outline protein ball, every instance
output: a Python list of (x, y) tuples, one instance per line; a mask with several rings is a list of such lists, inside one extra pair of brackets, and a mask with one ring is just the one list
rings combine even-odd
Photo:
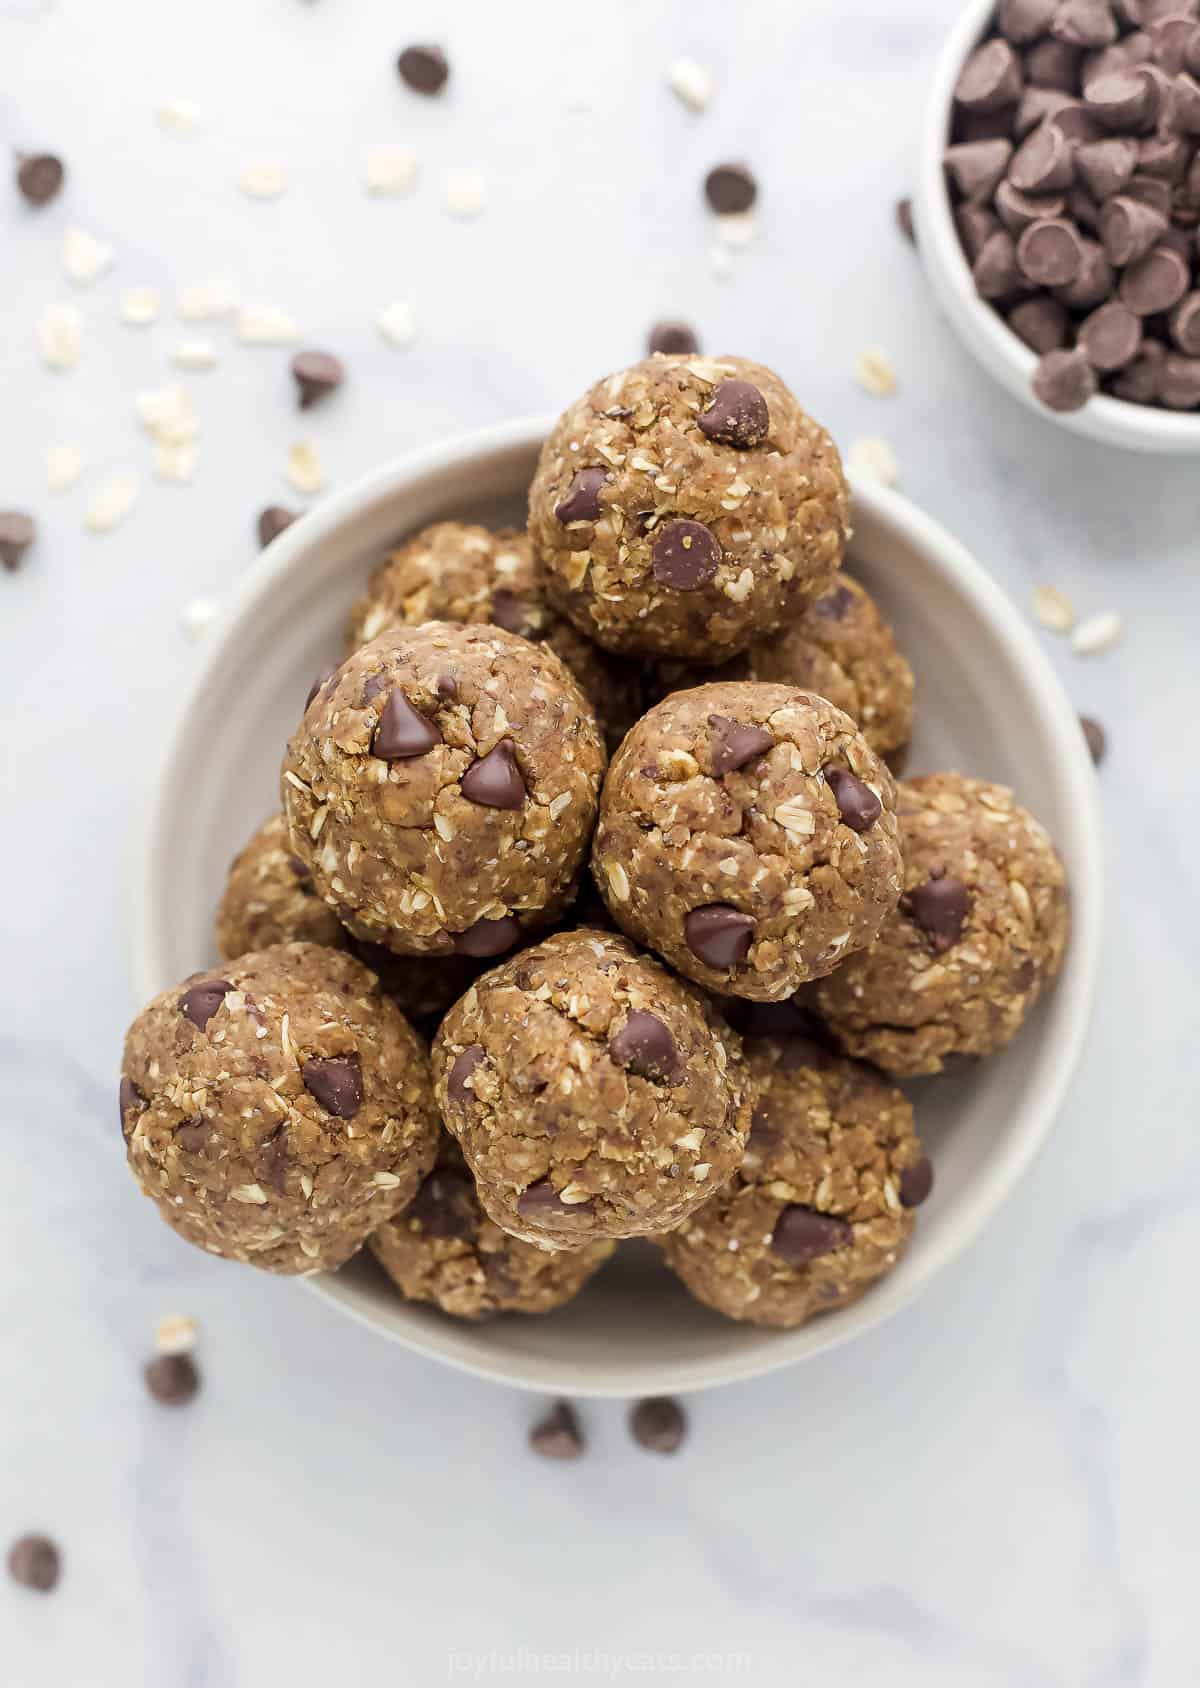
[(460, 1143), (486, 1212), (502, 1229), (541, 1247), (580, 1249), (600, 1239), (659, 1233), (678, 1223), (731, 1174), (741, 1158), (751, 1109), (739, 1040), (703, 997), (617, 936), (586, 929), (553, 936), (490, 972), (447, 1014), (433, 1045), (435, 1089), (445, 1123)]
[(443, 1132), (437, 1163), (407, 1208), (373, 1234), (368, 1246), (406, 1299), (431, 1303), (453, 1317), (478, 1320), (503, 1312), (545, 1313), (570, 1301), (613, 1253), (615, 1243), (602, 1239), (575, 1250), (547, 1250), (511, 1236), (487, 1217), (479, 1203), (474, 1181), (453, 1138)]
[(748, 1057), (757, 1097), (750, 1138), (742, 1163), (727, 1185), (662, 1241), (664, 1259), (695, 1298), (729, 1317), (765, 1327), (796, 1328), (815, 1316), (852, 1303), (896, 1265), (914, 1229), (914, 1206), (928, 1194), (932, 1174), (914, 1130), (912, 1108), (901, 1092), (861, 1065), (826, 1055), (805, 1040), (783, 1039), (752, 1045)]
[(945, 772), (900, 784), (897, 808), (904, 842), (904, 896), (870, 949), (851, 956), (815, 990), (820, 1015), (848, 1053), (868, 1059), (885, 1072), (904, 1077), (940, 1072), (950, 1057), (989, 1055), (1010, 1041), (1061, 964), (1070, 925), (1064, 870), (1044, 829), (1004, 787)]
[(627, 934), (661, 954), (679, 972), (719, 994), (779, 1000), (873, 941), (901, 893), (901, 859), (892, 776), (844, 713), (814, 694), (777, 684), (725, 681), (674, 694), (655, 707), (631, 731), (614, 760), (603, 788), (592, 871), (613, 917)]
[(281, 788), (294, 852), (310, 867), (316, 888), (356, 936), (401, 953), (487, 957), (512, 948), (525, 929), (550, 923), (567, 905), (592, 831), (604, 754), (595, 718), (566, 667), (552, 651), (497, 628), (432, 623), (389, 631), (354, 654), (316, 693), (287, 749)]
[(316, 894), (308, 868), (292, 851), (285, 817), (280, 812), (267, 821), (251, 838), (232, 863), (215, 922), (216, 949), (225, 960), (280, 943), (299, 941), (344, 948), (347, 937), (333, 910)]
[(437, 1124), (425, 1048), (398, 1010), (381, 994), (376, 978), (347, 954), (308, 943), (291, 943), (245, 955), (212, 973), (196, 974), (159, 996), (137, 1017), (126, 1037), (119, 1106), (131, 1171), (169, 1225), (182, 1237), (213, 1254), (280, 1273), (306, 1273), (340, 1266), (380, 1224), (411, 1200), (436, 1154)]
[(352, 609), (347, 638), (348, 654), (392, 628), (418, 625), (431, 620), (468, 624), (493, 624), (534, 643), (545, 642), (563, 661), (579, 683), (604, 730), (613, 749), (641, 712), (640, 670), (602, 652), (550, 606), (529, 539), (526, 534), (449, 521), (423, 529), (390, 554), (372, 576), (368, 589)]
[(745, 359), (655, 355), (599, 383), (565, 412), (544, 444), (530, 495), (530, 533), (553, 599), (587, 636), (614, 651), (719, 662), (776, 628), (826, 589), (841, 561), (848, 530), (848, 493), (836, 447), (824, 429), (806, 415), (777, 374)]

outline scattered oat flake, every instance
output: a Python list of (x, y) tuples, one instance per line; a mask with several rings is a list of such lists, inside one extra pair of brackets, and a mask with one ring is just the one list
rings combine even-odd
[(147, 326), (157, 319), (160, 309), (159, 295), (155, 289), (148, 287), (136, 287), (126, 291), (122, 296), (120, 303), (120, 316), (122, 321), (131, 326)]
[(668, 85), (681, 101), (695, 111), (705, 110), (712, 98), (714, 89), (713, 79), (709, 71), (697, 61), (686, 58), (679, 58), (672, 62), (667, 73)]
[(469, 171), (452, 171), (446, 176), (445, 193), (445, 204), (451, 215), (465, 218), (477, 216), (484, 208), (486, 193), (484, 180), (481, 174)]
[(195, 337), (178, 342), (171, 353), (172, 361), (180, 367), (195, 370), (211, 369), (216, 366), (218, 359), (218, 351), (215, 343), (210, 339)]
[(315, 493), (321, 490), (325, 483), (324, 473), (316, 451), (310, 444), (302, 442), (292, 446), (289, 450), (287, 464), (287, 477), (293, 486), (302, 493)]
[(1032, 596), (1032, 607), (1034, 616), (1044, 627), (1059, 633), (1067, 633), (1075, 626), (1077, 615), (1074, 605), (1064, 592), (1051, 585), (1039, 585), (1034, 588)]
[(243, 308), (238, 315), (237, 326), (237, 336), (245, 344), (274, 345), (295, 343), (300, 337), (299, 326), (290, 314), (276, 307), (268, 305), (251, 305)]
[(103, 534), (113, 530), (126, 518), (133, 508), (140, 494), (141, 484), (138, 476), (126, 474), (113, 477), (104, 484), (88, 508), (85, 515), (85, 526), (88, 531), (97, 534)]
[(239, 184), (243, 192), (253, 198), (267, 200), (281, 196), (285, 189), (286, 184), (282, 168), (271, 162), (257, 162), (245, 167), (239, 179)]
[(180, 135), (192, 134), (200, 124), (200, 108), (192, 101), (180, 98), (170, 98), (160, 103), (156, 111), (157, 122), (164, 131)]
[(169, 386), (159, 389), (144, 390), (136, 396), (135, 405), (139, 419), (146, 430), (157, 443), (179, 445), (189, 443), (199, 436), (199, 423), (187, 394), (179, 386)]
[(75, 227), (70, 227), (64, 232), (62, 248), (62, 261), (64, 272), (70, 280), (78, 284), (85, 285), (95, 280), (111, 266), (115, 255), (113, 249), (103, 244), (85, 231)]
[[(181, 623), (185, 632), (192, 638), (198, 638), (203, 635), (220, 612), (220, 605), (217, 600), (209, 598), (198, 598), (186, 605), (181, 615)], [(255, 1201), (259, 1198), (247, 1194), (237, 1199)]]
[(158, 441), (154, 444), (153, 457), (155, 472), (158, 478), (165, 481), (187, 483), (192, 480), (198, 460), (198, 448), (195, 444)]
[(49, 446), (45, 457), (47, 486), (52, 493), (62, 493), (68, 491), (76, 484), (83, 470), (83, 457), (75, 447), (69, 445)]
[(1105, 611), (1090, 617), (1076, 627), (1071, 639), (1072, 648), (1077, 655), (1088, 655), (1101, 653), (1115, 645), (1122, 635), (1122, 620), (1116, 611)]
[(880, 397), (892, 395), (897, 389), (897, 379), (893, 365), (887, 355), (878, 348), (867, 348), (859, 354), (855, 366), (855, 380), (870, 394)]
[(52, 369), (65, 370), (74, 366), (78, 360), (81, 346), (82, 316), (74, 305), (50, 305), (45, 308), (38, 321), (37, 332), (39, 347), (44, 362)]
[(175, 1314), (164, 1317), (158, 1324), (155, 1335), (155, 1345), (159, 1353), (175, 1355), (190, 1352), (196, 1345), (199, 1333), (198, 1326), (195, 1320), (185, 1315)]
[(757, 235), (758, 229), (757, 219), (752, 212), (725, 213), (717, 216), (713, 220), (718, 240), (726, 246), (741, 247), (749, 245)]
[(230, 314), (236, 309), (237, 301), (233, 282), (221, 279), (214, 279), (186, 285), (179, 290), (177, 301), (177, 312), (182, 319), (190, 321), (208, 320)]
[(380, 196), (398, 195), (412, 191), (417, 175), (417, 157), (411, 150), (397, 145), (376, 145), (367, 149), (364, 168), (364, 184), (368, 193)]
[(874, 480), (886, 486), (896, 486), (899, 478), (899, 468), (894, 452), (886, 439), (874, 436), (863, 436), (852, 442), (847, 458), (847, 468), (851, 475), (861, 478)]
[(405, 301), (397, 300), (377, 312), (376, 324), (382, 336), (392, 344), (398, 346), (409, 345), (415, 336), (415, 324), (412, 309)]

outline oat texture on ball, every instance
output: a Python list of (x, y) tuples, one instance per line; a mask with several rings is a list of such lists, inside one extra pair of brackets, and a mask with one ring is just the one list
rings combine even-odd
[(602, 651), (548, 604), (542, 573), (527, 535), (510, 529), (493, 530), (474, 524), (446, 520), (421, 530), (395, 549), (373, 573), (367, 591), (352, 608), (347, 635), (348, 653), (393, 628), (433, 621), (496, 625), (534, 643), (545, 642), (570, 669), (595, 712), (610, 746), (615, 747), (641, 711), (640, 669)]
[(526, 930), (548, 924), (569, 904), (592, 829), (605, 755), (594, 716), (574, 679), (553, 651), (498, 628), (433, 623), (394, 629), (358, 650), (316, 691), (286, 752), (281, 788), (293, 849), (312, 873), (314, 885), (356, 937), (402, 953), (488, 957), (511, 949)]
[(433, 1058), (437, 1102), (473, 1173), (484, 1210), (502, 1229), (541, 1247), (579, 1249), (601, 1239), (653, 1234), (672, 1227), (730, 1176), (742, 1156), (751, 1106), (739, 1041), (703, 997), (618, 936), (585, 929), (556, 935), (506, 962), (482, 978), (446, 1016), (434, 1041)]
[(281, 1273), (305, 1273), (339, 1266), (391, 1215), (413, 1198), (436, 1153), (437, 1125), (427, 1056), (414, 1030), (380, 991), (375, 977), (345, 952), (294, 942), (243, 956), (163, 992), (137, 1017), (126, 1036), (120, 1089), (120, 1112), (130, 1168), (163, 1217), (182, 1237), (213, 1254)]
[(250, 839), (232, 863), (215, 921), (215, 940), (219, 954), (226, 959), (281, 943), (301, 941), (343, 948), (347, 937), (334, 911), (315, 892), (308, 866), (293, 853), (284, 815), (273, 815)]
[(844, 1048), (891, 1074), (907, 1077), (940, 1072), (951, 1058), (987, 1056), (1010, 1042), (1061, 963), (1070, 924), (1064, 870), (1044, 829), (1004, 787), (950, 772), (901, 783), (897, 803), (904, 844), (904, 894), (871, 948), (850, 958), (814, 992), (819, 1012)]
[(933, 1174), (914, 1129), (912, 1109), (905, 1096), (865, 1066), (829, 1055), (804, 1039), (782, 1038), (749, 1045), (748, 1057), (757, 1097), (749, 1143), (741, 1166), (721, 1191), (662, 1240), (665, 1261), (698, 1300), (731, 1318), (769, 1327), (796, 1328), (819, 1314), (853, 1302), (897, 1264), (913, 1229), (915, 1207), (929, 1195)]
[(657, 354), (598, 383), (563, 414), (543, 447), (530, 496), (529, 531), (553, 598), (582, 631), (612, 651), (716, 663), (772, 631), (828, 587), (841, 561), (848, 530), (848, 493), (837, 450), (826, 431), (806, 414), (777, 374), (746, 359)]
[(820, 697), (781, 684), (720, 682), (673, 694), (650, 711), (628, 735), (605, 780), (593, 853), (593, 875), (615, 921), (635, 940), (655, 950), (679, 972), (717, 993), (769, 1000), (783, 998), (873, 940), (901, 893), (901, 858), (892, 777), (847, 716)]
[(382, 1226), (369, 1240), (370, 1249), (406, 1299), (430, 1303), (456, 1318), (479, 1320), (504, 1312), (546, 1313), (570, 1301), (613, 1253), (615, 1243), (601, 1239), (578, 1249), (548, 1250), (511, 1236), (486, 1216), (479, 1202), (474, 1180), (454, 1139), (443, 1132), (436, 1165), (405, 1210)]

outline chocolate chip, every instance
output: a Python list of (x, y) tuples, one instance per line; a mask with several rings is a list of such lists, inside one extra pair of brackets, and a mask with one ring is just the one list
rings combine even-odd
[(652, 543), (652, 572), (657, 583), (674, 590), (687, 592), (698, 589), (713, 578), (721, 562), (722, 552), (720, 544), (714, 534), (703, 524), (689, 519), (673, 519), (656, 529)]
[(972, 273), (977, 292), (985, 299), (1006, 299), (1021, 287), (1023, 279), (1017, 263), (1015, 242), (1006, 229), (998, 228), (986, 241), (973, 266)]
[(269, 544), (298, 519), (300, 513), (278, 505), (273, 505), (263, 509), (257, 519), (257, 534), (260, 547), (265, 548)]
[(513, 947), (520, 937), (520, 924), (514, 916), (507, 915), (499, 918), (484, 918), (477, 921), (470, 927), (454, 936), (454, 952), (459, 955), (484, 959), (503, 953)]
[(566, 495), (555, 507), (555, 517), (563, 526), (578, 522), (593, 522), (600, 516), (599, 493), (606, 481), (606, 472), (602, 467), (591, 466), (582, 468), (575, 473)]
[(478, 1066), (485, 1061), (486, 1057), (483, 1047), (477, 1043), (465, 1048), (456, 1058), (449, 1071), (447, 1079), (447, 1095), (450, 1100), (459, 1103), (474, 1099), (474, 1092), (468, 1081)]
[(522, 808), (528, 794), (516, 760), (515, 750), (511, 740), (502, 738), (488, 754), (475, 761), (462, 775), (460, 785), (462, 795), (470, 802), (491, 808), (510, 810)]
[(917, 1163), (904, 1169), (899, 1180), (899, 1195), (902, 1206), (909, 1209), (922, 1205), (932, 1191), (934, 1183), (934, 1168), (928, 1157), (923, 1156)]
[(386, 761), (405, 760), (423, 756), (443, 741), (437, 725), (415, 709), (401, 688), (396, 687), (389, 695), (372, 738), (371, 749), (374, 756)]
[(894, 216), (897, 226), (903, 237), (909, 244), (915, 246), (917, 242), (911, 198), (903, 197), (896, 203)]
[(564, 1401), (558, 1401), (547, 1416), (533, 1427), (529, 1434), (530, 1447), (540, 1456), (560, 1460), (578, 1458), (584, 1451), (585, 1444), (579, 1421), (572, 1407)]
[(775, 1225), (770, 1246), (788, 1265), (798, 1270), (815, 1260), (848, 1245), (853, 1239), (852, 1228), (844, 1219), (821, 1213), (806, 1205), (792, 1204), (784, 1208)]
[(1059, 106), (1048, 121), (1076, 148), (1103, 138), (1103, 129), (1093, 113), (1080, 100), (1070, 100)]
[(1167, 217), (1162, 211), (1126, 193), (1115, 197), (1106, 204), (1101, 215), (1100, 233), (1106, 255), (1112, 264), (1121, 267), (1131, 264), (1152, 250), (1167, 226)]
[(1173, 191), (1170, 184), (1158, 178), (1139, 172), (1134, 176), (1126, 187), (1124, 197), (1149, 208), (1163, 218), (1168, 219), (1172, 213), (1174, 202)]
[(458, 697), (458, 686), (455, 676), (450, 672), (439, 675), (436, 684), (437, 695), (444, 700), (450, 702), (456, 701)]
[(212, 1134), (213, 1129), (209, 1122), (200, 1116), (183, 1121), (175, 1130), (172, 1141), (189, 1154), (199, 1154), (205, 1149)]
[(757, 180), (744, 164), (729, 163), (716, 166), (707, 175), (704, 186), (705, 195), (712, 210), (719, 214), (735, 214), (749, 211), (756, 201), (758, 192)]
[(8, 1551), (7, 1562), (10, 1575), (18, 1585), (40, 1592), (49, 1592), (55, 1588), (60, 1578), (61, 1562), (59, 1550), (51, 1539), (41, 1535), (31, 1534), (19, 1538)]
[(632, 1010), (623, 1026), (609, 1041), (609, 1054), (617, 1065), (641, 1077), (670, 1083), (680, 1076), (679, 1054), (670, 1031), (659, 1017), (645, 1010)]
[(301, 1063), (301, 1075), (305, 1088), (325, 1111), (338, 1118), (353, 1118), (362, 1106), (364, 1095), (360, 1055), (355, 1053), (351, 1055), (309, 1059)]
[(427, 96), (435, 95), (443, 89), (449, 77), (449, 65), (445, 54), (440, 47), (432, 45), (415, 45), (402, 50), (397, 61), (397, 67), (400, 77), (411, 90)]
[(1007, 138), (959, 143), (947, 148), (943, 158), (944, 169), (961, 197), (971, 202), (984, 202), (990, 200), (1005, 173), (1013, 156), (1012, 143)]
[[(1195, 137), (1200, 133), (1200, 84), (1189, 73), (1182, 73), (1175, 78), (1172, 92), (1170, 121), (1174, 127), (1181, 132), (1180, 136), (1166, 138), (1159, 144), (1166, 146), (1173, 141), (1177, 147), (1182, 147), (1184, 159), (1183, 169), (1174, 179), (1185, 173), (1188, 167), (1186, 145), (1181, 136)], [(1141, 155), (1141, 167), (1150, 171), (1153, 153), (1144, 145)], [(1167, 154), (1171, 159), (1177, 169), (1179, 154)]]
[(740, 769), (773, 747), (774, 736), (764, 728), (740, 722), (712, 713), (708, 718), (710, 733), (709, 753), (712, 774), (715, 779)]
[(759, 388), (744, 379), (730, 379), (719, 384), (713, 392), (711, 405), (698, 417), (698, 426), (707, 439), (740, 449), (750, 449), (765, 441), (771, 428), (768, 404)]
[(474, 1234), (477, 1221), (477, 1205), (474, 1182), (469, 1174), (453, 1169), (436, 1168), (423, 1181), (411, 1203), (403, 1212), (404, 1219), (418, 1221), (425, 1236), (440, 1239), (466, 1239)]
[(1200, 291), (1192, 291), (1180, 300), (1170, 314), (1169, 329), (1172, 341), (1185, 355), (1200, 356)]
[(65, 166), (58, 156), (50, 154), (18, 155), (16, 178), (18, 189), (29, 205), (39, 208), (44, 206), (54, 199), (61, 189), (65, 176)]
[(332, 354), (317, 350), (308, 350), (295, 354), (291, 361), (291, 372), (297, 386), (299, 407), (303, 410), (311, 407), (337, 389), (344, 382), (345, 372), (342, 362)]
[(1094, 77), (1084, 89), (1085, 106), (1102, 128), (1130, 135), (1144, 126), (1154, 101), (1153, 85), (1135, 70), (1126, 68)]
[(1115, 395), (1130, 402), (1145, 404), (1156, 402), (1160, 394), (1166, 351), (1159, 341), (1143, 340), (1142, 349), (1132, 364), (1118, 375), (1112, 389)]
[(1119, 287), (1119, 297), (1129, 310), (1141, 317), (1167, 312), (1182, 300), (1188, 289), (1190, 277), (1189, 266), (1177, 251), (1166, 245), (1160, 245), (1126, 268)]
[(653, 325), (648, 336), (648, 351), (652, 354), (657, 353), (683, 355), (699, 353), (700, 348), (699, 341), (693, 329), (687, 323), (676, 321), (662, 321)]
[(964, 204), (954, 210), (954, 220), (959, 239), (969, 262), (974, 264), (991, 236), (1000, 229), (1000, 222), (994, 213), (982, 205)]
[(1087, 311), (1108, 299), (1112, 292), (1115, 280), (1112, 268), (1100, 243), (1084, 239), (1082, 243), (1081, 265), (1076, 278), (1067, 286), (1056, 290), (1056, 297), (1072, 310)]
[(1058, 8), (1059, 0), (999, 0), (997, 11), (997, 25), (1002, 35), (1013, 44), (1025, 45), (1034, 42), (1047, 32)]
[(123, 1127), (126, 1114), (134, 1107), (145, 1108), (145, 1099), (135, 1084), (126, 1076), (122, 1075), (119, 1087), (119, 1105), (121, 1122)]
[(222, 1004), (226, 994), (234, 990), (234, 986), (227, 980), (219, 979), (200, 982), (190, 987), (179, 1000), (177, 1005), (179, 1012), (201, 1031), (205, 1029)]
[(924, 883), (905, 895), (900, 902), (901, 911), (912, 919), (930, 940), (935, 953), (943, 953), (960, 940), (971, 906), (971, 896), (967, 886), (958, 877), (936, 872)]
[(1006, 229), (1016, 238), (1032, 224), (1040, 220), (1060, 218), (1066, 208), (1066, 197), (1063, 193), (1034, 195), (1022, 193), (1007, 180), (999, 185), (994, 198), (995, 207)]
[[(853, 590), (843, 582), (838, 582), (832, 589), (823, 595), (810, 606), (811, 613), (825, 620), (840, 621), (844, 619), (847, 612), (857, 601)], [(715, 718), (710, 716), (710, 726)]]
[(492, 624), (519, 636), (528, 638), (536, 632), (536, 622), (533, 618), (535, 613), (530, 605), (509, 588), (500, 588), (492, 593), (489, 619)]
[(199, 1370), (190, 1354), (158, 1354), (144, 1366), (145, 1383), (152, 1397), (161, 1404), (173, 1407), (188, 1404), (198, 1392), (200, 1381)]
[(669, 1454), (677, 1450), (685, 1438), (687, 1423), (682, 1407), (673, 1398), (659, 1397), (640, 1400), (634, 1406), (630, 1415), (630, 1428), (634, 1439), (640, 1446), (656, 1453)]
[(1070, 186), (1074, 178), (1073, 145), (1056, 124), (1046, 122), (1034, 131), (1022, 144), (1013, 157), (1007, 177), (1020, 192), (1036, 195), (1063, 190)]
[(835, 799), (843, 822), (858, 834), (867, 830), (881, 815), (883, 806), (879, 797), (860, 779), (850, 771), (836, 766), (826, 766), (822, 771)]
[(1056, 11), (1050, 27), (1052, 37), (1069, 45), (1090, 48), (1108, 46), (1117, 39), (1118, 27), (1109, 0), (1063, 0)]
[(1048, 36), (1034, 45), (1025, 54), (1023, 64), (1024, 72), (1029, 82), (1035, 85), (1058, 89), (1073, 94), (1077, 91), (1080, 50)]
[(1162, 366), (1159, 393), (1161, 404), (1172, 409), (1191, 409), (1200, 403), (1200, 360), (1174, 354), (1167, 354)]
[(1041, 354), (1064, 346), (1067, 340), (1070, 321), (1066, 307), (1058, 300), (1045, 295), (1038, 296), (1022, 302), (1013, 308), (1007, 319), (1010, 327), (1032, 350)]
[(15, 571), (20, 565), (24, 556), (36, 537), (36, 529), (33, 519), (24, 512), (9, 510), (0, 512), (0, 561), (6, 570)]
[(1076, 151), (1075, 160), (1077, 173), (1091, 195), (1098, 201), (1104, 201), (1121, 192), (1135, 173), (1138, 162), (1138, 150), (1135, 143), (1127, 138), (1113, 137), (1082, 146)]
[(1014, 104), (1020, 96), (1023, 85), (1023, 75), (1020, 61), (1009, 42), (994, 36), (974, 50), (964, 64), (955, 85), (954, 96), (958, 105), (968, 111), (992, 112)]
[(1080, 725), (1094, 764), (1099, 765), (1104, 759), (1107, 748), (1107, 735), (1102, 725), (1092, 717), (1080, 716)]
[(590, 1201), (569, 1204), (564, 1202), (548, 1176), (527, 1187), (517, 1200), (518, 1213), (525, 1217), (540, 1219), (574, 1211), (587, 1212), (591, 1206)]
[(338, 670), (330, 669), (316, 677), (312, 683), (306, 696), (305, 711), (310, 707), (325, 685)]
[(1081, 408), (1098, 390), (1097, 378), (1082, 348), (1049, 352), (1040, 359), (1032, 380), (1032, 388), (1039, 400), (1052, 410), (1066, 413)]
[(754, 919), (730, 905), (717, 903), (700, 907), (689, 912), (684, 919), (684, 935), (689, 949), (708, 967), (719, 970), (726, 970), (744, 963), (749, 953), (756, 924)]
[(1081, 323), (1077, 331), (1077, 341), (1084, 349), (1092, 366), (1099, 371), (1110, 373), (1126, 366), (1137, 355), (1142, 339), (1142, 324), (1138, 316), (1122, 302), (1114, 300), (1102, 305)]
[(1083, 255), (1083, 245), (1080, 235), (1071, 223), (1061, 219), (1045, 219), (1034, 222), (1025, 230), (1017, 244), (1017, 264), (1026, 278), (1037, 285), (1049, 288), (1069, 285), (1078, 275)]
[[(1195, 16), (1173, 15), (1154, 23), (1149, 32), (1155, 61), (1168, 75), (1177, 76), (1185, 71), (1200, 55), (1200, 25)], [(1180, 14), (1185, 9), (1181, 5)]]
[(1012, 120), (1012, 132), (1018, 140), (1024, 139), (1044, 121), (1057, 115), (1060, 111), (1079, 104), (1070, 94), (1056, 89), (1031, 86), (1026, 88)]

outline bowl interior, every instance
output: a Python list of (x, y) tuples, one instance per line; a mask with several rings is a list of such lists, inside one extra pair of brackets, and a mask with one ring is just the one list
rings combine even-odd
[[(895, 1272), (856, 1306), (792, 1333), (762, 1331), (722, 1319), (689, 1299), (646, 1244), (626, 1244), (573, 1305), (545, 1318), (506, 1317), (474, 1327), (401, 1300), (372, 1260), (361, 1257), (337, 1274), (310, 1280), (318, 1291), (373, 1327), (426, 1353), (513, 1384), (580, 1394), (638, 1394), (703, 1386), (769, 1370), (842, 1341), (894, 1311), (967, 1242), (1010, 1187), (1049, 1126), (1082, 1036), (1093, 967), (1097, 877), (1091, 772), (1076, 721), (1036, 647), (1003, 597), (960, 547), (896, 495), (862, 485), (856, 489), (851, 567), (881, 602), (917, 672), (918, 710), (911, 773), (955, 767), (1010, 784), (1049, 828), (1067, 859), (1074, 886), (1075, 932), (1064, 976), (1009, 1050), (971, 1074), (913, 1087), (919, 1125), (936, 1161), (937, 1183), (908, 1253)], [(214, 959), (211, 919), (230, 859), (250, 831), (276, 807), (279, 760), (313, 677), (337, 660), (347, 609), (387, 544), (434, 519), (454, 517), (520, 524), (541, 430), (526, 424), (381, 474), (297, 524), (261, 559), (214, 636), (209, 658), (180, 718), (153, 801), (134, 890), (136, 985), (145, 998)]]

